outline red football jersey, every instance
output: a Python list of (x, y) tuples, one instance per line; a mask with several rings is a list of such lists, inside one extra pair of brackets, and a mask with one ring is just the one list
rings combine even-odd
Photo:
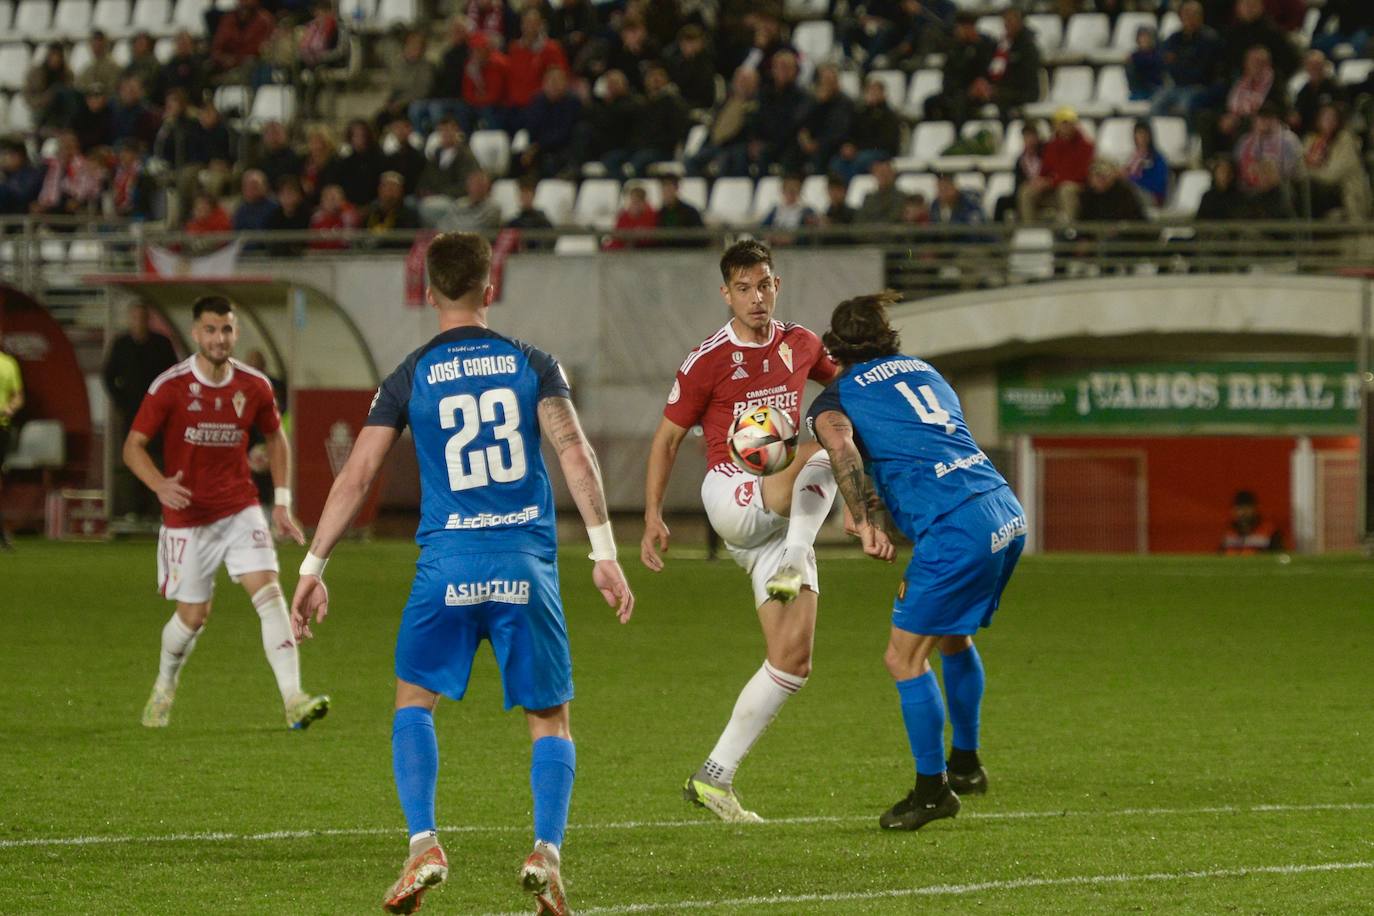
[(232, 358), (227, 379), (216, 386), (199, 373), (193, 356), (164, 372), (151, 384), (131, 427), (152, 439), (161, 433), (163, 441), (163, 473), (168, 477), (183, 472), (181, 484), (191, 491), (191, 504), (182, 511), (163, 506), (164, 524), (171, 528), (195, 527), (209, 524), (258, 504), (258, 491), (251, 478), (247, 457), (250, 430), (254, 425), (267, 437), (275, 433), (281, 424), (271, 384), (265, 375)]
[(808, 378), (827, 384), (839, 369), (814, 333), (800, 325), (774, 320), (770, 339), (761, 345), (740, 341), (729, 323), (690, 352), (678, 371), (664, 411), (665, 418), (686, 429), (700, 422), (707, 440), (709, 468), (730, 461), (726, 437), (732, 421), (746, 406), (761, 403), (783, 409), (800, 430), (801, 394)]

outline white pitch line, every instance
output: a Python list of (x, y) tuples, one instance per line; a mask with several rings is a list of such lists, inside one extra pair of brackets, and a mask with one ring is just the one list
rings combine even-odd
[[(204, 842), (258, 842), (326, 837), (350, 837), (402, 835), (401, 827), (391, 828), (317, 828), (244, 833), (219, 831), (153, 835), (101, 835), (0, 839), (0, 849), (64, 846), (70, 847), (151, 843)], [(1008, 820), (1233, 814), (1296, 813), (1326, 811), (1374, 811), (1374, 803), (1346, 803), (1229, 805), (1185, 808), (1134, 808), (1090, 810), (962, 812), (959, 818), (991, 821)], [(606, 822), (568, 825), (571, 832), (623, 831), (643, 829), (722, 828), (717, 820), (704, 816), (693, 819)], [(818, 824), (867, 823), (876, 818), (871, 815), (808, 816), (768, 819), (762, 826), (789, 826)], [(514, 825), (464, 825), (439, 827), (440, 834), (496, 834), (528, 831), (528, 824)]]
[[(1041, 878), (1026, 878), (908, 888), (814, 894), (763, 896), (709, 900), (684, 900), (659, 903), (643, 903), (602, 907), (578, 908), (577, 912), (586, 916), (600, 916), (724, 908), (731, 909), (803, 904), (853, 902), (903, 898), (957, 896), (992, 891), (1008, 891), (1051, 887), (1096, 886), (1145, 882), (1153, 883), (1222, 878), (1238, 878), (1256, 875), (1298, 875), (1374, 869), (1374, 861), (1320, 863), (1307, 865), (1270, 865), (1177, 872), (1162, 872), (1139, 874), (1111, 874)], [(486, 916), (525, 916), (527, 910), (490, 914)]]

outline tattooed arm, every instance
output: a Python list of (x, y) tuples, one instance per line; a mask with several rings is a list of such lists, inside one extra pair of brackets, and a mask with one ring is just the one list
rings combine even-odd
[[(566, 483), (589, 532), (604, 527), (609, 533), (609, 515), (600, 471), (595, 454), (581, 429), (572, 401), (564, 397), (546, 397), (539, 401), (538, 414), (542, 435), (553, 447), (557, 455)], [(618, 562), (614, 559), (596, 560), (592, 579), (609, 605), (615, 607), (622, 623), (629, 621), (634, 605), (634, 597)], [(608, 533), (605, 538), (613, 546)]]
[(876, 558), (891, 562), (895, 554), (895, 549), (879, 521), (877, 508), (879, 504), (864, 471), (862, 458), (853, 438), (853, 428), (848, 417), (840, 411), (828, 410), (821, 413), (815, 418), (814, 429), (816, 436), (829, 455), (837, 484), (846, 506), (854, 521), (854, 527), (862, 542), (865, 553)]

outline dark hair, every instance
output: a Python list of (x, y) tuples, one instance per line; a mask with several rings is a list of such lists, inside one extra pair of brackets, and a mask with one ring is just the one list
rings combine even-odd
[(735, 243), (726, 250), (719, 262), (723, 281), (728, 284), (736, 272), (743, 271), (760, 264), (766, 264), (771, 271), (773, 267), (773, 261), (770, 249), (764, 243), (751, 239), (746, 239)]
[(1258, 503), (1255, 495), (1252, 491), (1246, 490), (1240, 490), (1235, 493), (1233, 500), (1233, 506), (1238, 507), (1255, 507)]
[(492, 255), (490, 245), (483, 237), (474, 233), (448, 232), (436, 236), (430, 244), (426, 256), (426, 265), (429, 277), (429, 284), (447, 299), (456, 300), (484, 287), (489, 278)]
[(878, 358), (897, 354), (900, 350), (900, 336), (887, 320), (887, 307), (902, 301), (902, 294), (889, 290), (879, 293), (851, 298), (837, 305), (832, 315), (830, 328), (822, 337), (822, 341), (834, 359), (847, 366)]
[(218, 295), (201, 296), (192, 306), (193, 319), (198, 320), (204, 313), (208, 312), (218, 315), (227, 315), (234, 311), (234, 306), (231, 300), (224, 296)]

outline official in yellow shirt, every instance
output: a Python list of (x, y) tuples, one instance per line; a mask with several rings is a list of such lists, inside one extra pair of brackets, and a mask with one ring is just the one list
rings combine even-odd
[[(22, 375), (17, 360), (0, 349), (0, 498), (3, 496), (3, 462), (8, 451), (11, 427), (13, 418), (23, 406), (24, 400)], [(3, 503), (0, 499), (0, 550), (11, 550), (12, 546), (3, 521)], [(0, 344), (4, 340), (0, 336)]]

